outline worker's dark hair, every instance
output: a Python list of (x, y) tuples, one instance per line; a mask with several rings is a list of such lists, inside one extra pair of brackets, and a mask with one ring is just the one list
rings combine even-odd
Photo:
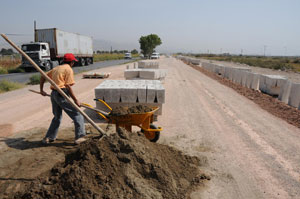
[(64, 64), (69, 64), (69, 65), (73, 62), (75, 61), (63, 61)]

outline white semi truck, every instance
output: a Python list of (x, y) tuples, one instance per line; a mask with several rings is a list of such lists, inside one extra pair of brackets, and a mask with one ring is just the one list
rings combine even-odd
[[(93, 63), (93, 45), (91, 37), (69, 32), (62, 31), (55, 28), (49, 29), (35, 29), (35, 42), (24, 44), (22, 46), (22, 50), (28, 55), (43, 69), (47, 71), (51, 69), (57, 65), (62, 63), (64, 54), (67, 53), (73, 53), (78, 60), (80, 66), (88, 65)], [(34, 68), (25, 58), (22, 58), (22, 66), (26, 72)]]

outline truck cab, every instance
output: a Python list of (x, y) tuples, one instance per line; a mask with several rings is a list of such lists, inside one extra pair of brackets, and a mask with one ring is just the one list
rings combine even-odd
[[(23, 44), (22, 46), (22, 50), (39, 66), (46, 71), (52, 69), (52, 63), (50, 57), (50, 51), (49, 44), (44, 42), (32, 42), (34, 43)], [(31, 70), (33, 67), (29, 61), (23, 57), (22, 58), (22, 66), (26, 72), (31, 71)]]

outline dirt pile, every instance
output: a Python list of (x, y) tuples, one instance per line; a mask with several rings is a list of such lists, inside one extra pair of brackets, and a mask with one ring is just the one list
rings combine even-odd
[(111, 112), (110, 115), (114, 116), (118, 116), (130, 114), (137, 113), (144, 113), (152, 111), (152, 109), (150, 107), (142, 105), (136, 105), (138, 106), (134, 106), (127, 108), (129, 107), (122, 107), (122, 106), (114, 108)]
[(48, 173), (28, 185), (25, 191), (13, 197), (18, 198), (75, 198), (77, 199), (102, 198), (188, 198), (189, 194), (196, 186), (203, 185), (204, 181), (210, 178), (200, 172), (198, 167), (205, 161), (198, 158), (185, 155), (179, 151), (167, 146), (150, 142), (142, 135), (134, 133), (129, 133), (121, 128), (117, 133), (104, 137), (102, 141), (96, 139), (92, 139), (87, 142), (82, 144), (76, 151), (66, 155), (65, 162), (56, 166)]

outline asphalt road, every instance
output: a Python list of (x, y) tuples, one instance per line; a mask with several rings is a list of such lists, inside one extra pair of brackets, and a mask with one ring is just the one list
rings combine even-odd
[[(131, 60), (126, 59), (123, 59), (119, 60), (113, 60), (100, 62), (96, 62), (93, 64), (86, 66), (77, 66), (73, 67), (74, 72), (77, 73), (88, 71), (100, 68), (122, 64), (127, 63), (125, 62), (130, 62)], [(15, 73), (0, 75), (0, 81), (5, 79), (11, 81), (21, 83), (28, 83), (31, 76), (35, 74), (38, 74), (38, 72), (31, 72), (27, 73)]]

